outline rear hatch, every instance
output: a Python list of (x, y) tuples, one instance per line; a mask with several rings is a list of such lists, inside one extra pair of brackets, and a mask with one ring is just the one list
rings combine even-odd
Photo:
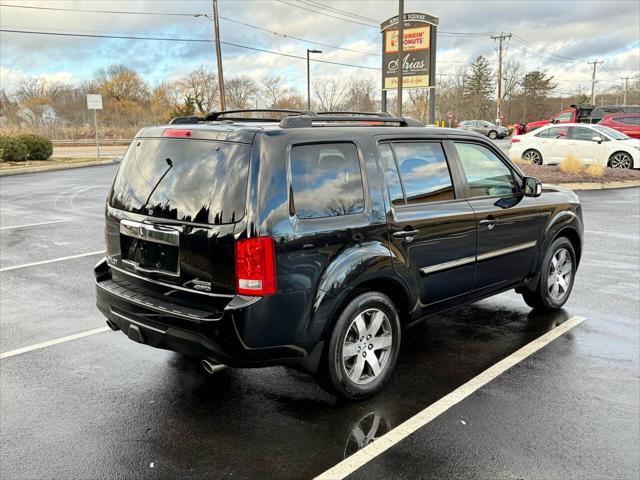
[(163, 136), (136, 138), (129, 148), (121, 164), (108, 199), (106, 237), (108, 263), (112, 268), (113, 276), (143, 284), (165, 298), (201, 302), (221, 309), (235, 294), (234, 252), (234, 232), (244, 217), (251, 144), (219, 140), (209, 132), (180, 129), (154, 130)]

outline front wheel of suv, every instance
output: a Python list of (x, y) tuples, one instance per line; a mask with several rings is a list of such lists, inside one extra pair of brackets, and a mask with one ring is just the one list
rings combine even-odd
[(539, 280), (535, 291), (525, 290), (522, 293), (524, 301), (532, 308), (547, 311), (554, 311), (560, 309), (568, 299), (573, 286), (577, 265), (575, 253), (571, 242), (565, 237), (560, 237), (553, 242), (548, 249), (543, 260)]
[(364, 399), (378, 392), (389, 378), (394, 368), (400, 345), (401, 327), (397, 310), (393, 302), (384, 294), (377, 292), (366, 292), (357, 296), (343, 309), (333, 328), (324, 362), (321, 368), (319, 383), (339, 396), (352, 400)]

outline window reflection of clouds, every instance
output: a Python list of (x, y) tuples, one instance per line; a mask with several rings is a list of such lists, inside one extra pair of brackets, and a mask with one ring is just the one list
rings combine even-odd
[(440, 144), (434, 143), (394, 143), (393, 147), (396, 154), (408, 202), (440, 201), (454, 198), (453, 188), (444, 153)]
[(359, 161), (356, 146), (351, 144), (326, 144), (294, 146), (291, 151), (291, 164), (293, 191), (293, 197), (296, 215), (301, 218), (315, 218), (360, 213), (364, 212), (364, 195)]
[[(146, 139), (141, 141), (141, 145), (132, 150), (130, 157), (124, 159), (123, 166), (116, 179), (112, 201), (114, 207), (158, 217), (203, 223), (229, 223), (239, 220), (244, 212), (248, 163), (248, 145), (216, 143), (205, 141), (165, 140)], [(170, 158), (172, 167), (165, 160)]]
[(494, 154), (485, 147), (479, 145), (471, 144), (456, 143), (455, 145), (468, 183), (472, 191), (472, 196), (485, 195), (495, 195), (512, 193), (518, 191), (510, 169)]

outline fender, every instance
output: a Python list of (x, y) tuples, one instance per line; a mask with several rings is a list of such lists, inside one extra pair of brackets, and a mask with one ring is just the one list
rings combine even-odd
[(323, 338), (329, 332), (336, 314), (346, 299), (364, 283), (375, 281), (393, 282), (392, 288), (401, 288), (408, 299), (412, 297), (411, 292), (393, 270), (391, 263), (391, 253), (387, 246), (380, 242), (370, 242), (349, 246), (328, 265), (321, 277), (312, 307), (310, 328), (321, 333)]

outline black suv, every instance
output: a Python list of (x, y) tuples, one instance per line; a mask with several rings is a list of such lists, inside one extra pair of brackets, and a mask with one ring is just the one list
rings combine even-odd
[(279, 112), (284, 118), (252, 118), (260, 113), (239, 111), (212, 113), (205, 118), (180, 118), (168, 125), (142, 129), (129, 147), (117, 173), (106, 206), (106, 257), (96, 265), (97, 305), (113, 330), (121, 330), (133, 341), (202, 359), (207, 371), (217, 362), (235, 367), (291, 366), (314, 374), (323, 386), (348, 399), (364, 398), (380, 390), (389, 377), (398, 356), (402, 332), (430, 314), (516, 288), (529, 306), (554, 311), (568, 300), (582, 249), (582, 214), (578, 197), (569, 190), (542, 185), (535, 178), (527, 177), (486, 137), (457, 129), (427, 128), (415, 120), (384, 115), (318, 114), (311, 112)]

